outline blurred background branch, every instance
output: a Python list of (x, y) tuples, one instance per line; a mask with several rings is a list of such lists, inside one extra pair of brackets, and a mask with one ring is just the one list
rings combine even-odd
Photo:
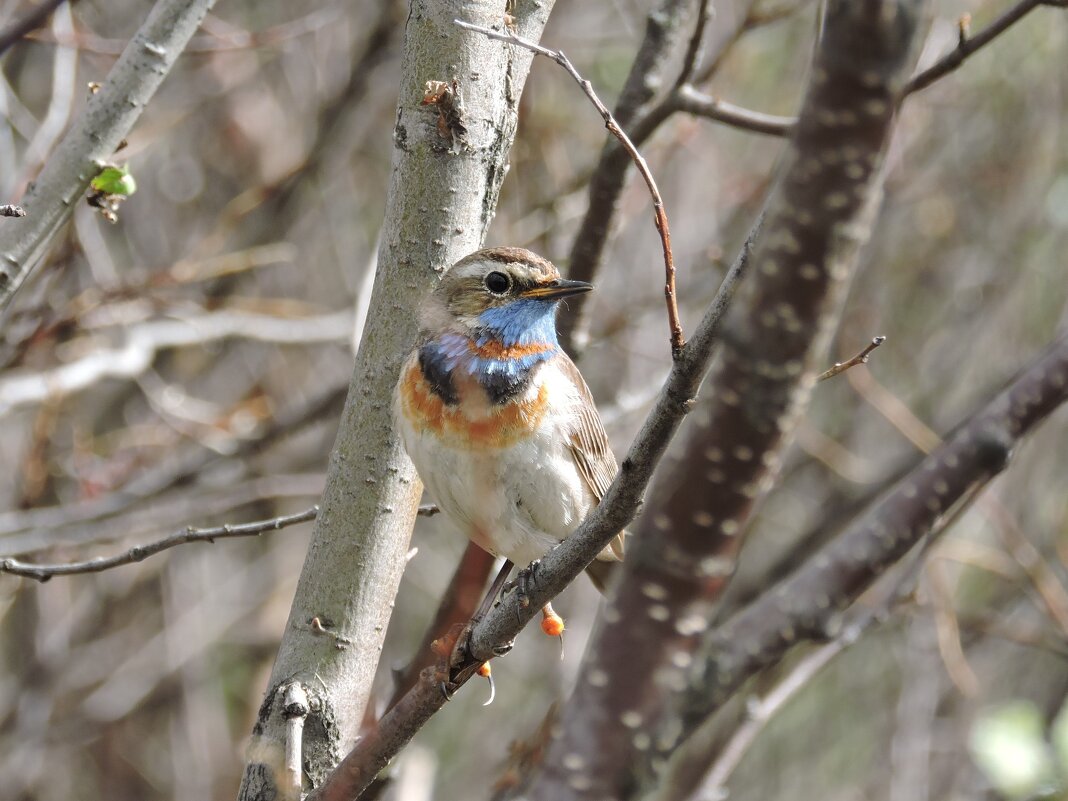
[[(21, 39), (44, 25), (52, 14), (67, 0), (43, 0), (38, 5), (15, 22), (0, 30), (0, 55)], [(78, 0), (70, 0), (71, 5)]]
[[(112, 70), (97, 91), (91, 93), (84, 111), (56, 149), (19, 203), (27, 213), (23, 219), (0, 218), (0, 314), (6, 310), (13, 296), (40, 259), (61, 225), (69, 219), (75, 205), (91, 181), (111, 159), (210, 8), (214, 0), (159, 0)], [(47, 116), (39, 132), (47, 133)], [(61, 67), (57, 64), (54, 72), (61, 75)]]

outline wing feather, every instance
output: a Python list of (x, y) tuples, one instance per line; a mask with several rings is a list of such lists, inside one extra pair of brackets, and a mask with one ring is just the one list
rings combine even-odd
[[(560, 368), (578, 390), (578, 412), (575, 416), (576, 424), (569, 433), (569, 446), (578, 471), (598, 502), (603, 498), (618, 471), (618, 465), (590, 391), (579, 371), (570, 358), (564, 355), (561, 361)], [(597, 558), (604, 560), (622, 560), (624, 553), (624, 534), (620, 532)]]

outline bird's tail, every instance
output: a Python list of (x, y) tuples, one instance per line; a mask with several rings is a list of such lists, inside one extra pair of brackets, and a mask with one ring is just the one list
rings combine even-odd
[(622, 563), (618, 561), (605, 561), (598, 559), (587, 566), (586, 572), (594, 585), (602, 594), (606, 594), (606, 589), (613, 579), (617, 572), (622, 569)]

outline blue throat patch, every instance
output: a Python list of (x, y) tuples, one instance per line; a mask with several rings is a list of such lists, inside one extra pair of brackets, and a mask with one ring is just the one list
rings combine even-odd
[[(453, 371), (460, 370), (475, 377), (494, 403), (506, 403), (527, 388), (539, 364), (555, 356), (559, 351), (555, 322), (556, 303), (533, 299), (521, 299), (483, 312), (478, 319), (480, 325), (470, 337), (454, 332), (448, 332), (424, 344), (420, 350), (420, 365), (433, 390), (448, 404), (458, 401), (451, 379)], [(515, 358), (484, 358), (472, 352), (471, 342), (478, 348), (495, 342), (504, 348), (527, 345), (548, 345), (545, 350)]]

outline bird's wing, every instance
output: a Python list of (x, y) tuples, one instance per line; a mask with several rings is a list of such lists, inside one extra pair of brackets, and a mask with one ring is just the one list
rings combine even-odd
[[(578, 411), (575, 424), (569, 435), (569, 446), (579, 472), (598, 502), (603, 498), (618, 471), (617, 462), (610, 446), (608, 438), (589, 389), (574, 363), (564, 354), (561, 364), (562, 371), (576, 387), (579, 396)], [(622, 531), (597, 558), (622, 560), (624, 552), (624, 536)]]

